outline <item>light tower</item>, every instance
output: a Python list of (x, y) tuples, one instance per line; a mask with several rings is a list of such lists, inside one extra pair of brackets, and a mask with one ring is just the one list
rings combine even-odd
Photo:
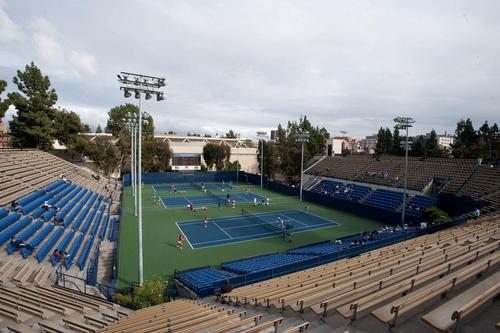
[(393, 119), (396, 124), (395, 128), (400, 129), (406, 129), (406, 139), (403, 143), (405, 147), (405, 161), (404, 184), (404, 189), (403, 202), (401, 218), (401, 224), (405, 224), (405, 215), (407, 188), (408, 166), (408, 157), (409, 143), (408, 139), (409, 137), (408, 133), (411, 126), (412, 128), (415, 121), (412, 117), (397, 117)]
[(137, 177), (136, 186), (138, 189), (137, 195), (138, 201), (137, 208), (138, 214), (138, 238), (139, 284), (142, 285), (144, 281), (143, 266), (142, 221), (142, 126), (141, 97), (143, 93), (145, 100), (151, 99), (153, 95), (156, 95), (156, 100), (160, 101), (164, 100), (164, 92), (160, 89), (165, 86), (165, 78), (126, 72), (121, 72), (117, 77), (122, 86), (119, 89), (124, 91), (124, 97), (131, 97), (133, 92), (135, 98), (139, 100), (138, 103), (139, 110), (137, 132), (138, 147), (137, 162)]
[(300, 202), (302, 202), (303, 184), (303, 173), (304, 153), (304, 144), (308, 141), (310, 136), (309, 132), (305, 131), (300, 133), (299, 133), (296, 139), (297, 142), (301, 143), (301, 161), (300, 182), (300, 193), (299, 198)]
[(267, 134), (267, 132), (263, 131), (258, 131), (257, 134), (258, 137), (261, 138), (262, 143), (261, 148), (261, 185), (260, 183), (261, 191), (263, 188), (263, 162), (264, 158), (263, 154), (264, 148), (264, 139), (266, 138)]

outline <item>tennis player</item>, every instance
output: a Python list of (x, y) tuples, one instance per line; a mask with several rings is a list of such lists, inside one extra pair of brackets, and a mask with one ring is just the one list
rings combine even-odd
[(177, 246), (175, 246), (181, 250), (183, 249), (183, 244), (184, 238), (183, 234), (179, 234), (177, 242)]
[(204, 227), (206, 228), (208, 227), (208, 223), (209, 219), (208, 215), (205, 215), (204, 220)]

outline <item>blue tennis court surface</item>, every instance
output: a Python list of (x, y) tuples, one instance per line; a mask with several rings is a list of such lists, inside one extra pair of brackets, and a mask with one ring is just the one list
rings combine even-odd
[(293, 233), (302, 232), (322, 228), (331, 227), (337, 225), (337, 223), (322, 217), (300, 210), (289, 210), (276, 212), (255, 214), (259, 219), (268, 223), (262, 222), (253, 217), (244, 215), (224, 218), (210, 219), (206, 228), (202, 220), (176, 222), (179, 228), (192, 248), (197, 249), (208, 247), (277, 236), (281, 234), (281, 228), (279, 227), (278, 218), (281, 217), (286, 223), (291, 222), (293, 226)]
[[(230, 185), (228, 182), (223, 185), (218, 183), (208, 183), (204, 185), (207, 190), (223, 190), (221, 189), (229, 190), (237, 188), (239, 186)], [(179, 191), (186, 191), (201, 190), (201, 185), (181, 183), (182, 184), (175, 184), (175, 188)], [(173, 184), (164, 184), (160, 185), (153, 185), (154, 191), (159, 192), (171, 192), (173, 188), (172, 187)]]
[(258, 195), (251, 192), (235, 192), (217, 193), (212, 192), (217, 196), (215, 197), (207, 195), (180, 196), (161, 197), (162, 202), (167, 208), (171, 208), (186, 207), (190, 203), (196, 207), (212, 205), (217, 205), (219, 202), (224, 203), (227, 199), (227, 194), (229, 193), (230, 197), (229, 196), (230, 200), (234, 200), (238, 203), (245, 202), (251, 202), (256, 198), (258, 202), (266, 199), (262, 196)]

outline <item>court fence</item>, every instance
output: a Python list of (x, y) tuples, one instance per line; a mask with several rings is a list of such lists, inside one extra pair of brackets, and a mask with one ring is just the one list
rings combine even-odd
[[(427, 229), (414, 229), (408, 232), (401, 233), (391, 237), (375, 241), (365, 243), (361, 245), (350, 247), (344, 250), (310, 257), (304, 260), (292, 263), (237, 276), (213, 282), (211, 285), (205, 285), (200, 288), (191, 288), (191, 291), (200, 297), (220, 294), (220, 289), (227, 281), (235, 288), (259, 282), (314, 267), (336, 261), (341, 259), (354, 257), (366, 252), (407, 240), (426, 234), (432, 233), (468, 222), (466, 216), (460, 216), (449, 222), (429, 226)], [(221, 263), (221, 266), (228, 264), (269, 255), (273, 253), (231, 261)], [(201, 269), (199, 268), (192, 269), (174, 272), (175, 277), (181, 274), (191, 271)], [(332, 241), (325, 241), (288, 250), (290, 251), (323, 243), (329, 243)], [(352, 237), (356, 235), (350, 235), (343, 238)]]

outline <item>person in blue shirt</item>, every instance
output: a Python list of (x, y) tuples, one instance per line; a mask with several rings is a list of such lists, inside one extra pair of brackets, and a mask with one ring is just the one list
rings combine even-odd
[(286, 234), (288, 238), (288, 242), (292, 242), (292, 237), (293, 225), (290, 220), (286, 224), (285, 228)]

